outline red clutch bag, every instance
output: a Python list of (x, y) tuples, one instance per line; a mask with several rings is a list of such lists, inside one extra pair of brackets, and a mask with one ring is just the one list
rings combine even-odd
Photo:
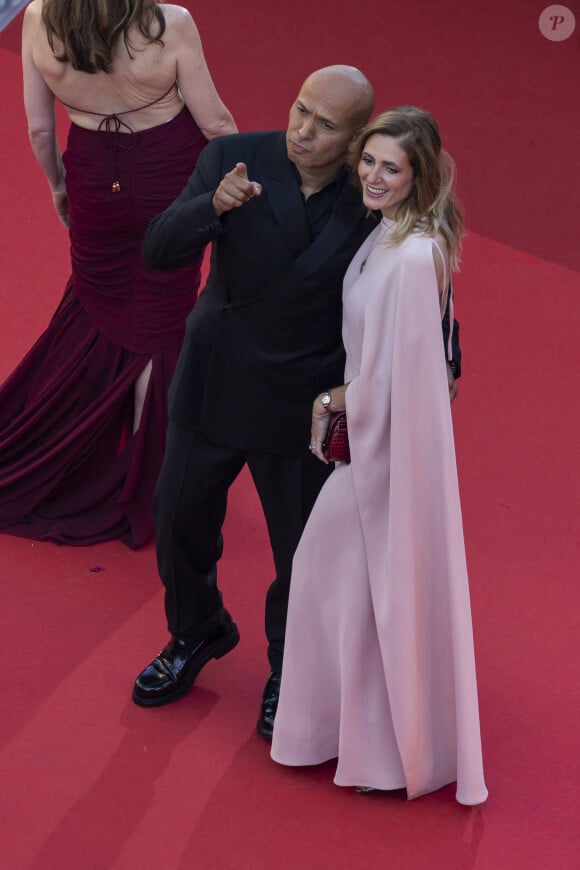
[(333, 462), (350, 462), (350, 453), (347, 424), (346, 411), (336, 412), (331, 414), (326, 439), (323, 445), (323, 452), (326, 459)]

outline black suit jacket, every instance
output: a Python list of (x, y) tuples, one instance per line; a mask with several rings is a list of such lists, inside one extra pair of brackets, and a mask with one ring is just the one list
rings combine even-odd
[[(274, 453), (301, 454), (309, 437), (312, 400), (319, 392), (344, 382), (344, 353), (341, 337), (343, 277), (349, 262), (378, 219), (368, 214), (348, 176), (338, 188), (332, 217), (320, 235), (312, 241), (296, 170), (287, 156), (284, 131), (233, 135), (212, 140), (200, 155), (196, 169), (179, 198), (150, 224), (144, 242), (144, 256), (150, 267), (175, 268), (191, 262), (208, 242), (213, 242), (208, 282), (187, 322), (186, 336), (170, 391), (170, 418), (182, 426), (201, 429), (212, 441), (226, 446)], [(238, 162), (246, 163), (249, 178), (262, 184), (262, 195), (217, 219), (211, 201), (222, 178)]]
[[(186, 337), (173, 381), (170, 398), (170, 418), (183, 426), (202, 429), (213, 441), (228, 446), (279, 453), (302, 453), (309, 436), (312, 399), (322, 390), (343, 383), (344, 355), (341, 339), (341, 307), (342, 281), (348, 262), (377, 221), (367, 216), (359, 194), (347, 178), (339, 189), (331, 219), (320, 235), (312, 242), (296, 171), (287, 157), (284, 132), (240, 134), (213, 140), (204, 149), (187, 187), (168, 210), (153, 220), (144, 240), (144, 257), (152, 267), (171, 268), (191, 262), (207, 242), (213, 241), (210, 273), (207, 284), (187, 322)], [(249, 179), (262, 183), (262, 195), (217, 219), (211, 201), (220, 180), (238, 161), (247, 164)]]

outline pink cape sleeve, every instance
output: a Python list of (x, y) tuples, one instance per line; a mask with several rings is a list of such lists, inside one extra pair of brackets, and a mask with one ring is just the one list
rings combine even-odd
[(385, 249), (372, 272), (381, 276), (379, 288), (372, 288), (364, 310), (364, 334), (359, 371), (346, 370), (346, 402), (355, 492), (364, 535), (372, 597), (394, 726), (410, 799), (456, 779), (458, 802), (477, 805), (487, 798), (483, 772), (470, 603), (453, 435), (437, 287), (431, 240), (414, 235), (397, 248)]

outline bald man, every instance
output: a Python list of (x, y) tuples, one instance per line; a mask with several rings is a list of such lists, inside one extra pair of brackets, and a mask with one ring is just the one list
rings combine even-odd
[(201, 668), (212, 658), (221, 658), (239, 642), (238, 628), (223, 604), (217, 581), (228, 489), (246, 463), (257, 487), (267, 524), (277, 574), (266, 596), (265, 623), (270, 669), (257, 726), (261, 736), (271, 738), (278, 697), (292, 559), (305, 522), (328, 471), (308, 450), (313, 397), (343, 380), (344, 354), (341, 338), (342, 277), (352, 256), (376, 224), (364, 208), (346, 165), (349, 148), (373, 111), (374, 93), (366, 77), (354, 67), (334, 66), (316, 71), (306, 79), (290, 111), (287, 131), (240, 134), (213, 140), (205, 149), (184, 192), (164, 213), (152, 221), (145, 238), (144, 256), (150, 266), (167, 270), (188, 264), (212, 241), (211, 268), (207, 284), (187, 323), (186, 337), (172, 386), (166, 454), (153, 505), (159, 573), (165, 587), (165, 608), (171, 639), (135, 682), (133, 700), (144, 707), (173, 702), (189, 690)]

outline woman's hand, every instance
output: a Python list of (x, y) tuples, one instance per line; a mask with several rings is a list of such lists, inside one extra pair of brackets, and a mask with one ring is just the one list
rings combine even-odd
[(314, 455), (325, 464), (329, 463), (323, 452), (323, 447), (328, 431), (331, 413), (345, 410), (345, 396), (348, 384), (345, 384), (327, 391), (317, 396), (313, 403), (311, 430), (311, 436), (309, 448)]
[(69, 229), (70, 225), (68, 205), (68, 199), (66, 187), (62, 187), (54, 190), (52, 192), (53, 203), (57, 214), (60, 220), (67, 229)]
[(314, 400), (313, 407), (311, 429), (311, 435), (309, 448), (314, 456), (315, 456), (324, 463), (328, 465), (328, 461), (323, 453), (323, 445), (328, 431), (330, 419), (330, 413), (321, 403), (322, 394)]

